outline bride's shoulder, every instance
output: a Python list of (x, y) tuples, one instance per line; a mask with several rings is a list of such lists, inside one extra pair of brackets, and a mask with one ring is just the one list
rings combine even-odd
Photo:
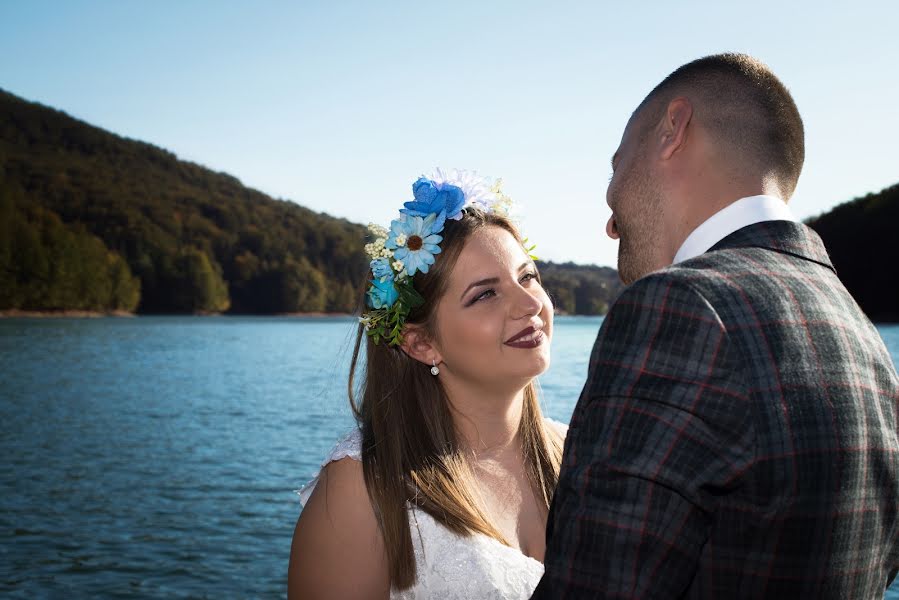
[(301, 488), (295, 492), (300, 496), (301, 504), (305, 505), (322, 478), (326, 470), (330, 473), (333, 481), (335, 473), (339, 472), (339, 477), (352, 476), (357, 470), (360, 478), (362, 473), (361, 458), (362, 437), (358, 428), (353, 428), (337, 441), (321, 463), (319, 471)]
[(379, 590), (379, 595), (387, 597), (389, 589), (389, 575), (381, 534), (366, 488), (361, 460), (361, 438), (358, 434), (342, 437), (332, 450), (316, 478), (300, 492), (304, 506), (294, 532), (288, 576), (288, 586), (296, 596), (337, 597), (350, 597), (360, 589)]

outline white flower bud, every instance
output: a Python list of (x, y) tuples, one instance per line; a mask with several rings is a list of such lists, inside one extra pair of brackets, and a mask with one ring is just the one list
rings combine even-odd
[(380, 237), (387, 238), (388, 234), (387, 230), (383, 227), (379, 225), (373, 223), (369, 223), (368, 230), (376, 237)]

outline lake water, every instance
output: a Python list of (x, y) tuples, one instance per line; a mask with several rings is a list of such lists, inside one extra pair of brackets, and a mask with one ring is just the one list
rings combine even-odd
[[(144, 317), (129, 319), (0, 319), (0, 453), (4, 457), (0, 480), (0, 593), (11, 598), (149, 597), (233, 598), (284, 597), (291, 532), (300, 509), (293, 491), (306, 481), (335, 440), (352, 423), (344, 391), (355, 321), (349, 318), (239, 318)], [(556, 320), (552, 369), (541, 378), (545, 414), (567, 423), (586, 376), (586, 363), (602, 318), (561, 317)], [(899, 364), (899, 326), (882, 326), (880, 331)], [(886, 596), (899, 599), (898, 583)]]

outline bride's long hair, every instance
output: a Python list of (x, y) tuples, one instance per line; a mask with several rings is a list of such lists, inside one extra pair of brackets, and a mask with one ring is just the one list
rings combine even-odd
[[(450, 404), (439, 378), (431, 375), (429, 366), (413, 359), (399, 348), (373, 343), (360, 324), (354, 348), (348, 385), (350, 404), (362, 433), (362, 459), (365, 482), (386, 548), (392, 586), (400, 590), (410, 588), (417, 578), (407, 503), (427, 512), (438, 522), (460, 535), (484, 534), (510, 545), (503, 535), (489, 520), (479, 499), (473, 474), (471, 453), (463, 447), (451, 413)], [(480, 228), (494, 226), (507, 230), (522, 244), (517, 228), (505, 217), (471, 208), (466, 210), (461, 221), (447, 220), (442, 234), (441, 253), (428, 273), (414, 274), (414, 287), (425, 299), (424, 304), (410, 312), (406, 322), (421, 326), (427, 335), (436, 340), (435, 308), (447, 287), (449, 276), (467, 239)], [(533, 381), (525, 389), (519, 432), (526, 471), (537, 499), (548, 511), (557, 482), (562, 452), (562, 436), (546, 425), (540, 410), (536, 387)], [(365, 339), (365, 366), (361, 367), (360, 351)]]

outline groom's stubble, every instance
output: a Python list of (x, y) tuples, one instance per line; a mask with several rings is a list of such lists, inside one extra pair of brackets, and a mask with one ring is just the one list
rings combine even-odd
[(663, 223), (662, 202), (662, 193), (656, 181), (651, 177), (645, 136), (640, 136), (634, 158), (617, 170), (609, 189), (609, 202), (615, 211), (615, 221), (619, 236), (618, 261), (619, 278), (626, 286), (646, 275), (667, 265), (661, 257), (661, 244)]

